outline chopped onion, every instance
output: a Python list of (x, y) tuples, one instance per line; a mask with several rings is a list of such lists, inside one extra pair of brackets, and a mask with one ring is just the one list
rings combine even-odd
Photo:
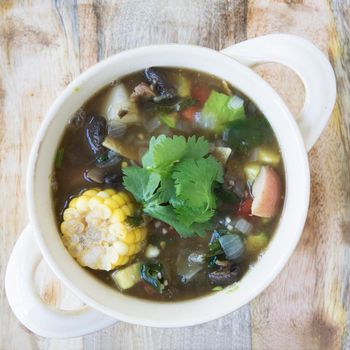
[(189, 253), (189, 251), (187, 250), (182, 250), (178, 256), (176, 263), (177, 267), (177, 274), (182, 277), (181, 278), (182, 283), (188, 283), (198, 272), (202, 270), (204, 266), (202, 262), (205, 261), (200, 258), (201, 254), (193, 253)]
[(229, 100), (228, 105), (229, 108), (234, 110), (238, 109), (242, 107), (244, 103), (244, 100), (238, 96), (236, 95)]
[(145, 125), (145, 129), (150, 133), (157, 129), (161, 124), (161, 122), (158, 117), (153, 117), (153, 118), (146, 122)]
[(246, 234), (250, 232), (253, 226), (253, 225), (246, 220), (242, 218), (240, 218), (235, 225), (235, 228), (244, 234)]
[(84, 174), (87, 179), (88, 180), (93, 182), (102, 184), (104, 181), (105, 172), (102, 168), (96, 167), (93, 168), (88, 170)]
[(238, 235), (234, 234), (226, 234), (228, 235), (221, 236), (219, 239), (220, 244), (228, 260), (232, 260), (240, 258), (243, 255), (244, 251), (244, 245), (241, 238)]
[(112, 120), (111, 120), (108, 125), (108, 135), (113, 138), (118, 138), (124, 135), (125, 133), (127, 128), (127, 124), (122, 121), (122, 119), (118, 119), (120, 118)]

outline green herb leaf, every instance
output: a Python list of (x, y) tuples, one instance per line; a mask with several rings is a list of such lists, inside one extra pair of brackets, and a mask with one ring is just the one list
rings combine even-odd
[(143, 168), (135, 167), (124, 168), (124, 187), (133, 194), (137, 201), (143, 204), (143, 212), (170, 225), (183, 237), (189, 237), (196, 234), (203, 236), (210, 227), (210, 220), (215, 213), (216, 201), (214, 190), (215, 184), (223, 182), (223, 167), (211, 156), (207, 156), (208, 150), (208, 142), (203, 138), (190, 137), (187, 141), (183, 136), (166, 137), (162, 135), (156, 138), (152, 137), (148, 151), (142, 159)]
[(228, 142), (230, 146), (242, 152), (250, 151), (249, 150), (262, 144), (265, 138), (270, 138), (273, 132), (269, 124), (266, 119), (259, 117), (255, 117), (253, 118), (236, 120), (228, 124)]
[(141, 267), (141, 278), (147, 283), (157, 290), (160, 294), (164, 291), (165, 287), (164, 283), (164, 279), (162, 275), (162, 265), (158, 263), (159, 264), (143, 264)]
[(64, 148), (59, 148), (59, 149), (56, 154), (55, 162), (55, 166), (58, 168), (61, 168), (64, 156)]
[(210, 157), (196, 160), (194, 159), (187, 159), (176, 165), (173, 172), (172, 177), (175, 181), (176, 194), (180, 199), (184, 200), (189, 207), (202, 208), (214, 208), (216, 205), (215, 197), (213, 191), (213, 185), (215, 181), (219, 182), (223, 182), (223, 170), (221, 165), (211, 155)]
[(124, 176), (123, 179), (123, 184), (126, 189), (133, 194), (136, 200), (140, 202), (146, 202), (150, 200), (154, 197), (154, 194), (159, 185), (160, 181), (160, 176), (157, 174), (148, 172), (147, 170), (136, 166), (128, 167), (123, 169)]
[(183, 110), (194, 105), (198, 102), (197, 100), (192, 98), (193, 97), (174, 97), (176, 98), (168, 99), (162, 99), (156, 102), (154, 101), (149, 101), (144, 104), (143, 107), (146, 111), (151, 113), (154, 114), (169, 114), (174, 112), (178, 112)]
[(219, 132), (223, 130), (226, 123), (235, 120), (245, 119), (244, 100), (237, 96), (229, 96), (218, 92), (213, 90), (205, 103), (201, 113), (201, 117), (204, 125), (213, 130)]
[(186, 149), (185, 158), (189, 159), (191, 158), (195, 159), (199, 159), (203, 157), (208, 154), (209, 150), (209, 146), (208, 141), (203, 138), (202, 136), (198, 138), (195, 137), (197, 136), (192, 136), (187, 139), (187, 145)]

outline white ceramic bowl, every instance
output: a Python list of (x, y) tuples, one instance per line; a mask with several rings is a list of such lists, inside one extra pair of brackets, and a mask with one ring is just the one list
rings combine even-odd
[[(160, 327), (179, 327), (199, 324), (222, 316), (237, 309), (251, 300), (270, 284), (291, 255), (300, 237), (306, 217), (309, 201), (309, 169), (304, 139), (309, 149), (317, 139), (331, 114), (335, 99), (335, 82), (333, 72), (327, 60), (312, 44), (300, 38), (284, 35), (272, 35), (245, 42), (226, 49), (222, 53), (202, 47), (179, 45), (166, 45), (143, 47), (120, 53), (92, 67), (72, 82), (57, 99), (48, 112), (32, 149), (27, 177), (27, 201), (30, 219), (30, 226), (18, 241), (9, 262), (6, 278), (6, 290), (9, 302), (17, 317), (29, 328), (40, 335), (54, 337), (67, 337), (85, 334), (107, 326), (117, 319), (137, 324)], [(51, 197), (50, 174), (57, 147), (67, 121), (77, 109), (95, 93), (112, 81), (133, 72), (141, 70), (150, 66), (184, 67), (209, 73), (227, 81), (254, 101), (269, 121), (278, 139), (285, 167), (286, 181), (285, 201), (280, 221), (275, 234), (262, 258), (248, 272), (236, 287), (195, 299), (176, 302), (154, 302), (135, 298), (119, 293), (96, 279), (78, 265), (65, 249), (56, 226)], [(302, 134), (289, 110), (275, 91), (246, 65), (271, 61), (282, 63), (294, 69), (300, 76), (305, 84), (306, 98), (300, 125)], [(90, 307), (73, 312), (61, 312), (49, 308), (40, 301), (33, 285), (33, 271), (40, 258), (40, 252), (60, 280)], [(30, 238), (35, 235), (36, 245)]]

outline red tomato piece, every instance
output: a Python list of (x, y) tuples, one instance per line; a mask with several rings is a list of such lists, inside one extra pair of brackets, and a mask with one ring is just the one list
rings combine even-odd
[(198, 110), (198, 106), (196, 105), (189, 107), (183, 110), (181, 113), (184, 118), (190, 121), (194, 120), (195, 114)]
[(252, 216), (251, 210), (252, 204), (253, 201), (251, 197), (247, 197), (247, 198), (242, 201), (244, 202), (241, 202), (238, 212), (239, 214), (240, 215), (246, 218), (248, 218)]
[(192, 97), (200, 102), (201, 105), (203, 105), (209, 97), (211, 90), (208, 86), (204, 85), (195, 85), (192, 90)]

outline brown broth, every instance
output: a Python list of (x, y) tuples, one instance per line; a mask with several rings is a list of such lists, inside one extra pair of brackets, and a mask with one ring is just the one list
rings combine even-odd
[[(53, 204), (58, 227), (62, 221), (62, 214), (69, 200), (86, 189), (95, 187), (119, 189), (123, 188), (121, 180), (113, 186), (93, 183), (86, 178), (86, 170), (92, 167), (96, 160), (96, 156), (92, 152), (86, 136), (86, 115), (95, 115), (104, 96), (113, 85), (106, 87), (91, 98), (87, 102), (72, 118), (65, 130), (58, 149), (64, 149), (63, 160), (59, 167), (54, 167), (52, 192)], [(167, 291), (161, 294), (143, 281), (123, 292), (136, 297), (162, 301), (190, 299), (204, 295), (211, 292), (215, 286), (208, 278), (208, 268), (206, 263), (203, 268), (189, 283), (183, 283), (176, 270), (177, 260), (185, 251), (192, 252), (206, 253), (212, 232), (208, 232), (205, 238), (197, 237), (183, 239), (174, 231), (163, 225), (157, 226), (155, 219), (149, 226), (148, 242), (158, 246), (163, 241), (165, 246), (157, 259), (163, 266), (168, 285)], [(152, 132), (148, 132), (144, 125), (153, 117), (141, 111), (145, 124), (129, 128), (126, 134), (120, 138), (125, 145), (136, 148), (142, 153), (146, 149), (149, 139), (154, 135), (165, 134), (170, 137), (174, 134), (205, 136), (212, 145), (223, 145), (224, 143), (221, 139), (195, 128), (191, 125), (184, 131), (174, 131), (163, 125)], [(158, 68), (166, 77), (168, 82), (176, 86), (177, 79), (180, 75), (191, 81), (192, 85), (204, 85), (219, 92), (226, 92), (222, 81), (212, 76), (200, 72), (174, 68)], [(251, 234), (262, 232), (266, 233), (270, 240), (279, 221), (280, 213), (268, 222), (255, 217), (250, 219), (254, 226)], [(251, 155), (235, 153), (230, 159), (234, 174), (239, 178), (244, 178), (243, 167)], [(141, 71), (122, 78), (122, 80), (130, 94), (137, 83), (145, 80)], [(256, 260), (260, 253), (250, 255), (245, 254), (239, 263), (242, 276)], [(111, 272), (91, 270), (87, 268), (94, 276), (118, 290), (111, 276)], [(230, 87), (233, 93), (238, 95), (245, 100), (245, 108), (248, 115), (261, 114), (254, 104), (238, 91)], [(278, 152), (278, 144), (274, 137), (263, 141), (262, 145), (267, 145)], [(227, 212), (224, 207), (218, 209), (218, 215), (216, 222), (230, 214), (233, 218), (232, 208)], [(283, 163), (282, 160), (276, 169), (284, 185), (284, 176)], [(148, 260), (142, 250), (135, 259), (143, 262)], [(115, 172), (122, 174), (120, 163), (115, 169)], [(249, 186), (245, 186), (244, 191), (249, 192)], [(163, 234), (165, 228), (168, 232)]]

